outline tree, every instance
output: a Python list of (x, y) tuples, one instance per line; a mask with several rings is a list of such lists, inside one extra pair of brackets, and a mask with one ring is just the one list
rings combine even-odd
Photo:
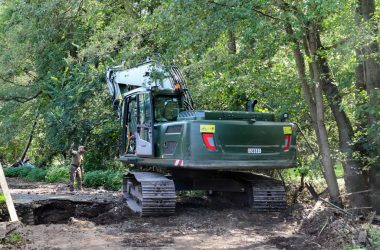
[(370, 38), (368, 41), (363, 41), (362, 46), (357, 51), (359, 64), (356, 72), (357, 82), (361, 83), (358, 87), (364, 87), (368, 97), (367, 109), (368, 115), (367, 129), (368, 133), (366, 145), (365, 145), (368, 156), (372, 158), (370, 166), (370, 187), (372, 191), (371, 199), (372, 205), (376, 211), (380, 212), (380, 135), (380, 63), (379, 46), (376, 38), (378, 31), (377, 24), (374, 19), (374, 15), (376, 8), (374, 0), (359, 0), (358, 5), (357, 12), (359, 16), (359, 24)]

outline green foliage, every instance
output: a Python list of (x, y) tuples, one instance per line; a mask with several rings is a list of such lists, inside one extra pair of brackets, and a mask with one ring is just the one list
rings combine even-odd
[(4, 242), (4, 243), (12, 245), (16, 245), (22, 242), (23, 240), (23, 238), (19, 232), (15, 231), (16, 232), (13, 232), (6, 236), (7, 237), (3, 240)]
[(6, 177), (19, 177), (20, 175), (21, 169), (23, 168), (19, 167), (9, 167), (4, 169), (4, 173)]
[(103, 187), (108, 190), (113, 190), (117, 191), (121, 189), (122, 181), (122, 176), (123, 176), (122, 172), (115, 171), (111, 170), (104, 171), (100, 170), (96, 170), (96, 171), (87, 172), (84, 177), (84, 185), (88, 187), (92, 187), (97, 188), (102, 186)]
[(88, 187), (92, 187), (96, 188), (102, 186), (104, 186), (104, 184), (106, 181), (107, 176), (105, 171), (97, 170), (96, 171), (88, 172), (85, 174), (84, 179), (84, 185)]
[[(39, 168), (19, 167), (12, 167), (4, 169), (5, 175), (8, 177), (20, 177), (30, 181), (44, 181), (53, 183), (54, 182), (69, 182), (69, 168), (63, 164), (58, 166), (50, 166), (47, 170)], [(115, 169), (117, 170), (101, 170), (89, 171), (84, 174), (84, 186), (96, 188), (101, 187), (101, 186), (108, 190), (112, 190), (117, 191), (121, 189), (122, 181), (122, 177), (124, 172), (124, 168)], [(2, 202), (1, 199), (2, 196), (0, 196), (0, 203)]]
[(344, 171), (343, 167), (341, 163), (337, 163), (339, 164), (336, 164), (334, 168), (335, 172), (337, 178), (343, 178), (344, 176)]
[(0, 193), (0, 204), (5, 204), (6, 200), (5, 202), (5, 197), (3, 193), (1, 191)]
[(46, 174), (45, 181), (50, 182), (68, 182), (69, 180), (69, 170), (68, 166), (51, 166), (53, 167), (49, 167)]
[(369, 229), (368, 233), (369, 235), (369, 240), (374, 249), (380, 249), (380, 228), (378, 227), (373, 226)]
[(37, 168), (32, 168), (29, 172), (25, 179), (31, 181), (44, 181), (46, 176), (47, 172), (45, 169)]
[(45, 180), (45, 178), (47, 171), (43, 169), (39, 168), (34, 168), (19, 166), (21, 167), (11, 167), (4, 169), (5, 176), (10, 177), (19, 177), (27, 179), (25, 180), (36, 181), (41, 181)]

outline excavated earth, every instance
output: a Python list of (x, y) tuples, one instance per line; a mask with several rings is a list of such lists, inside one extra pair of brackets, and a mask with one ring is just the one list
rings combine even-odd
[[(342, 243), (333, 239), (332, 243), (324, 238), (326, 225), (324, 217), (314, 225), (305, 222), (305, 218), (310, 212), (311, 206), (299, 205), (293, 206), (282, 212), (258, 213), (249, 208), (243, 208), (236, 204), (218, 201), (206, 197), (182, 196), (178, 197), (177, 211), (175, 215), (164, 217), (152, 217), (142, 218), (130, 212), (123, 201), (120, 192), (111, 192), (103, 190), (87, 189), (83, 192), (69, 193), (67, 184), (50, 184), (34, 182), (30, 183), (16, 178), (9, 178), (8, 182), (14, 199), (17, 211), (23, 223), (17, 230), (22, 237), (22, 241), (15, 245), (6, 244), (0, 245), (0, 249), (133, 249), (137, 248), (154, 249), (321, 249), (343, 247)], [(1, 219), (5, 222), (8, 218), (5, 207), (2, 207)], [(337, 216), (331, 212), (327, 212), (328, 216)], [(326, 211), (321, 214), (326, 215)]]

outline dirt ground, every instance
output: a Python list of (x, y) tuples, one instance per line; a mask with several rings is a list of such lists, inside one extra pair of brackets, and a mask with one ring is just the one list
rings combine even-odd
[[(305, 217), (310, 213), (312, 206), (296, 205), (283, 212), (258, 213), (249, 208), (243, 208), (210, 200), (205, 197), (179, 197), (176, 214), (168, 217), (143, 218), (131, 213), (122, 201), (121, 192), (110, 192), (102, 190), (86, 189), (84, 193), (70, 194), (65, 184), (28, 183), (19, 179), (10, 179), (9, 183), (12, 190), (12, 195), (17, 202), (29, 200), (40, 200), (53, 198), (70, 199), (76, 201), (86, 201), (88, 206), (94, 206), (98, 201), (113, 205), (108, 207), (106, 211), (102, 211), (98, 214), (90, 213), (78, 214), (62, 221), (63, 216), (58, 224), (42, 220), (37, 221), (38, 225), (29, 225), (23, 224), (18, 230), (22, 237), (22, 242), (17, 245), (0, 245), (0, 248), (17, 249), (133, 249), (137, 248), (152, 249), (321, 249), (342, 247), (342, 242), (332, 238), (334, 244), (324, 245), (330, 232), (325, 229), (329, 227), (323, 217), (315, 225), (305, 222)], [(70, 209), (66, 204), (61, 207), (51, 207), (51, 212), (44, 210), (46, 216), (61, 214)], [(327, 220), (335, 214), (329, 211)]]

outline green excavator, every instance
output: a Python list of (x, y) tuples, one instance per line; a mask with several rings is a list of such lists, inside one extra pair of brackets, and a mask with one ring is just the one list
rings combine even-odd
[(295, 126), (292, 122), (276, 121), (273, 113), (254, 112), (255, 102), (250, 102), (249, 112), (231, 111), (214, 111), (196, 110), (184, 77), (176, 66), (167, 66), (153, 60), (147, 61), (129, 69), (123, 65), (107, 68), (106, 75), (107, 83), (114, 107), (118, 112), (121, 129), (120, 154), (119, 160), (126, 164), (132, 164), (144, 171), (132, 171), (125, 174), (123, 180), (123, 193), (130, 209), (142, 216), (166, 215), (175, 213), (176, 201), (176, 191), (189, 190), (201, 190), (212, 192), (231, 194), (230, 196), (239, 198), (236, 202), (249, 206), (258, 211), (276, 211), (286, 208), (285, 189), (281, 181), (263, 175), (251, 173), (256, 170), (270, 170), (296, 167), (296, 149)]

